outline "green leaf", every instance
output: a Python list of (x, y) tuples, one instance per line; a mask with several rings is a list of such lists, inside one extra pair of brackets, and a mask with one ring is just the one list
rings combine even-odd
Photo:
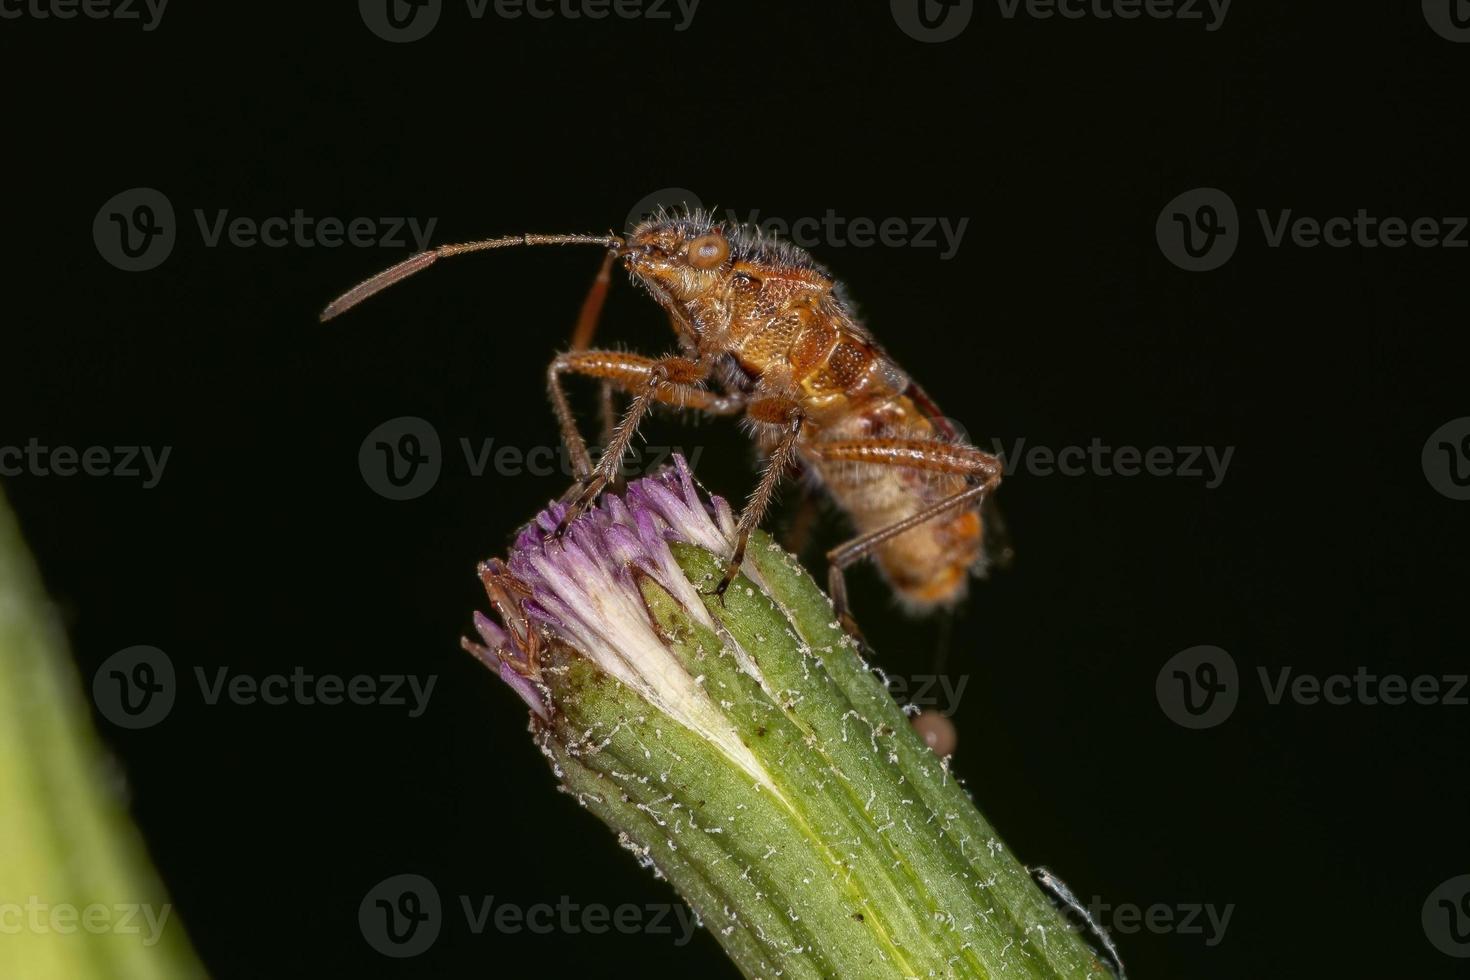
[(30, 980), (182, 980), (206, 975), (194, 957), (181, 924), (148, 861), (143, 844), (113, 788), (119, 781), (95, 735), (76, 672), (12, 515), (0, 495), (0, 977)]

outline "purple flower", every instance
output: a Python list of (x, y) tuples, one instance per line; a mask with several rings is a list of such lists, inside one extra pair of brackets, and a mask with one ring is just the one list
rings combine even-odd
[[(696, 622), (718, 633), (697, 589), (674, 561), (669, 541), (692, 543), (724, 556), (734, 548), (735, 519), (722, 497), (703, 498), (683, 457), (675, 455), (673, 465), (629, 485), (621, 496), (607, 493), (559, 538), (553, 534), (567, 508), (553, 503), (519, 533), (507, 561), (492, 559), (478, 568), (499, 622), (477, 612), (473, 621), (482, 643), (466, 639), (461, 643), (514, 689), (542, 722), (553, 718), (556, 702), (542, 672), (546, 644), (563, 643), (639, 695), (653, 707), (706, 738), (763, 783), (769, 778), (696, 678), (667, 647), (646, 608), (639, 585), (640, 575), (649, 577), (682, 604)], [(743, 669), (759, 679), (750, 658), (737, 648), (733, 650)]]

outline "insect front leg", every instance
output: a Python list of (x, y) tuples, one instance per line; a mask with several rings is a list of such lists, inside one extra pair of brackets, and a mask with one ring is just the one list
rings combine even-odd
[(829, 592), (841, 622), (850, 634), (860, 636), (848, 605), (844, 572), (847, 567), (868, 556), (882, 543), (938, 517), (981, 501), (1001, 483), (1003, 467), (999, 458), (971, 447), (922, 440), (876, 439), (826, 443), (815, 448), (823, 460), (894, 466), (966, 476), (968, 487), (904, 519), (862, 535), (828, 552), (829, 572)]
[[(564, 446), (571, 455), (575, 478), (579, 481), (586, 480), (592, 471), (591, 459), (562, 386), (560, 376), (567, 370), (576, 370), (563, 365), (564, 358), (558, 357), (548, 369), (548, 389)], [(599, 325), (611, 281), (611, 269), (616, 257), (613, 252), (607, 252), (583, 301), (573, 331), (570, 349), (574, 353), (586, 352)], [(601, 406), (604, 428), (603, 445), (610, 441), (613, 400), (611, 383), (605, 380), (601, 388)]]
[(753, 400), (746, 409), (748, 414), (754, 421), (784, 425), (784, 431), (779, 441), (771, 452), (766, 467), (756, 488), (742, 511), (737, 524), (737, 543), (716, 593), (722, 598), (740, 570), (750, 534), (759, 524), (786, 469), (791, 463), (806, 417), (794, 400), (781, 397), (767, 397)]
[[(611, 269), (617, 258), (616, 253), (609, 251), (604, 257), (584, 299), (572, 335), (570, 350), (577, 352), (588, 350), (599, 327), (611, 280)], [(600, 444), (605, 446), (611, 441), (616, 421), (613, 383), (603, 380), (599, 392)]]
[[(579, 459), (578, 482), (568, 493), (572, 500), (557, 532), (561, 532), (594, 501), (603, 488), (617, 476), (623, 457), (648, 408), (655, 402), (696, 409), (713, 414), (735, 414), (743, 408), (743, 398), (717, 394), (697, 386), (709, 376), (708, 366), (698, 361), (675, 355), (653, 358), (613, 351), (573, 351), (558, 356), (547, 371), (552, 398), (564, 438), (575, 459)], [(560, 381), (563, 374), (574, 374), (600, 379), (635, 396), (594, 470)]]

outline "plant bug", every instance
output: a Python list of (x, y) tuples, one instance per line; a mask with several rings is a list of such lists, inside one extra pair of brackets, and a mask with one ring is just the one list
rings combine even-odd
[[(358, 285), (327, 306), (320, 318), (331, 319), (387, 287), (448, 256), (515, 246), (589, 243), (608, 250), (581, 310), (570, 349), (551, 360), (547, 377), (550, 398), (577, 476), (562, 531), (618, 476), (619, 465), (648, 410), (659, 404), (690, 408), (712, 415), (743, 415), (767, 464), (738, 521), (737, 536), (719, 592), (722, 596), (741, 565), (749, 534), (760, 522), (782, 477), (798, 468), (828, 493), (859, 532), (855, 538), (829, 551), (829, 591), (843, 624), (856, 633), (848, 608), (843, 570), (871, 555), (903, 605), (914, 614), (954, 606), (965, 597), (970, 576), (1008, 558), (1009, 548), (988, 546), (1000, 525), (988, 504), (1002, 478), (1001, 460), (970, 445), (855, 317), (842, 287), (804, 250), (745, 226), (715, 221), (707, 212), (658, 212), (625, 236), (527, 234), (445, 246), (419, 253)], [(657, 358), (591, 347), (615, 262), (665, 310), (678, 341), (678, 351)], [(593, 464), (565, 393), (564, 379), (573, 374), (601, 380), (606, 411), (616, 390), (632, 397), (599, 462)]]

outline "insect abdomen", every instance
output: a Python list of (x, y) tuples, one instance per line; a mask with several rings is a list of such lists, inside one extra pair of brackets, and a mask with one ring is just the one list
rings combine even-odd
[[(932, 424), (906, 397), (896, 396), (874, 410), (854, 412), (847, 418), (821, 431), (802, 454), (838, 504), (848, 514), (858, 535), (875, 531), (915, 515), (930, 506), (967, 488), (964, 476), (891, 465), (826, 460), (820, 457), (822, 443), (878, 438), (940, 441)], [(978, 506), (936, 517), (884, 542), (873, 552), (876, 563), (904, 605), (917, 614), (952, 605), (965, 597), (971, 570), (982, 557), (982, 526)]]

